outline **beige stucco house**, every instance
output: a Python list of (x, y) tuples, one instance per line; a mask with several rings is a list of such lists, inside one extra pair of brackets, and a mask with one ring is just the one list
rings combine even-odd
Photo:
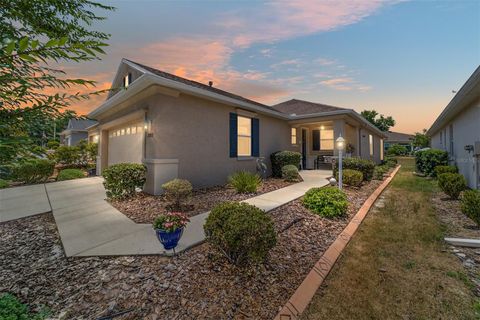
[(204, 84), (176, 76), (123, 58), (113, 82), (112, 88), (123, 88), (111, 92), (107, 100), (87, 116), (97, 120), (98, 124), (90, 129), (89, 136), (99, 136), (99, 154), (97, 165), (98, 174), (107, 166), (117, 163), (126, 162), (145, 163), (148, 173), (145, 191), (155, 194), (161, 193), (161, 183), (177, 177), (190, 180), (197, 187), (224, 184), (231, 173), (240, 170), (256, 171), (256, 158), (264, 157), (269, 166), (271, 153), (282, 150), (298, 151), (303, 154), (302, 168), (312, 169), (318, 156), (336, 156), (334, 141), (341, 134), (351, 146), (351, 156), (356, 156), (380, 162), (383, 157), (383, 144), (384, 134), (353, 110), (298, 100), (292, 100), (272, 106), (268, 106), (216, 88), (211, 84)]
[(450, 163), (458, 167), (460, 173), (464, 175), (470, 188), (475, 189), (480, 189), (480, 67), (478, 67), (441, 113), (427, 132), (431, 139), (431, 147), (448, 151)]

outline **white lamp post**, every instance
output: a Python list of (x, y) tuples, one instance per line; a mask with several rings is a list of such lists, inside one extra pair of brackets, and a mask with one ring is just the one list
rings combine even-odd
[(342, 188), (343, 179), (343, 175), (342, 164), (343, 166), (342, 159), (342, 151), (344, 150), (345, 146), (345, 139), (340, 135), (336, 140), (336, 144), (338, 151), (338, 155), (339, 175), (338, 184), (340, 191)]

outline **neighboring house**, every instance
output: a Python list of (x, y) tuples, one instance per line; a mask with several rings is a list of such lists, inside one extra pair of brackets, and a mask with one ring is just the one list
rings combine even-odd
[(442, 149), (448, 151), (450, 162), (458, 167), (460, 173), (464, 175), (470, 188), (479, 189), (480, 185), (480, 67), (478, 67), (442, 112), (427, 132), (427, 135), (431, 137), (431, 144), (433, 148)]
[(387, 136), (384, 143), (385, 152), (387, 152), (389, 147), (396, 144), (406, 147), (409, 153), (413, 151), (413, 141), (414, 135), (396, 132), (387, 131), (389, 132), (385, 132)]
[[(62, 145), (73, 146), (77, 145), (79, 141), (83, 140), (88, 138), (89, 134), (88, 133), (88, 128), (96, 124), (97, 122), (93, 120), (85, 119), (70, 119), (66, 129), (60, 133), (60, 142)], [(94, 142), (96, 141), (91, 141)]]
[(256, 158), (263, 157), (269, 166), (271, 153), (282, 150), (300, 151), (304, 156), (303, 167), (313, 168), (314, 159), (319, 155), (337, 155), (334, 140), (341, 135), (354, 147), (353, 155), (380, 162), (383, 157), (383, 139), (385, 135), (353, 110), (334, 107), (298, 100), (292, 100), (273, 106), (268, 106), (216, 88), (212, 84), (206, 85), (151, 68), (147, 66), (123, 59), (112, 84), (113, 88), (126, 87), (112, 92), (104, 103), (90, 113), (89, 117), (98, 120), (98, 125), (91, 129), (90, 134), (99, 134), (99, 156), (97, 166), (98, 174), (109, 165), (124, 162), (144, 163), (148, 170), (145, 191), (154, 194), (161, 193), (161, 184), (176, 177), (190, 180), (196, 187), (224, 184), (231, 173), (240, 170), (256, 171)]

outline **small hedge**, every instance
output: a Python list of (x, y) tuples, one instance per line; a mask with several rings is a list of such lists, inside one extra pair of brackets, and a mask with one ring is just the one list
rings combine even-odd
[(14, 296), (8, 293), (5, 293), (0, 296), (0, 320), (42, 320), (48, 317), (50, 312), (45, 308), (36, 314), (31, 312), (30, 311), (28, 306), (22, 303)]
[(214, 207), (207, 218), (204, 228), (207, 241), (227, 258), (232, 264), (239, 265), (245, 265), (251, 263), (259, 263), (264, 261), (268, 253), (276, 244), (276, 235), (273, 222), (270, 216), (260, 209), (254, 206), (245, 203), (225, 202)]
[(347, 197), (345, 193), (337, 188), (333, 187), (326, 187), (322, 188), (313, 188), (307, 191), (303, 198), (303, 202), (304, 206), (315, 213), (325, 217), (331, 218), (345, 215), (347, 211), (348, 205)]
[(386, 165), (375, 166), (374, 172), (373, 179), (378, 180), (383, 180), (384, 176), (390, 169), (390, 167)]
[(170, 203), (170, 209), (176, 211), (182, 209), (182, 205), (189, 199), (192, 194), (193, 190), (192, 184), (188, 180), (182, 179), (174, 179), (170, 181), (163, 184), (162, 186), (165, 196)]
[(461, 201), (461, 210), (465, 215), (471, 219), (480, 227), (480, 190), (468, 190), (464, 192)]
[(407, 154), (408, 153), (408, 149), (405, 146), (397, 144), (394, 144), (389, 147), (387, 151), (387, 155), (398, 156), (402, 156)]
[[(373, 178), (373, 174), (375, 166), (376, 166), (374, 162), (370, 160), (363, 159), (355, 157), (351, 157), (353, 158), (347, 158), (343, 159), (343, 166), (342, 164), (343, 169), (351, 169), (356, 170), (362, 172), (364, 180), (369, 181)], [(334, 171), (335, 176), (339, 175), (338, 174), (338, 160), (335, 164)]]
[(277, 151), (279, 152), (272, 153), (270, 157), (272, 166), (272, 175), (275, 177), (282, 178), (282, 168), (287, 165), (292, 165), (298, 168), (300, 164), (302, 155), (298, 152), (288, 151)]
[(292, 182), (298, 181), (299, 173), (297, 166), (291, 165), (287, 165), (282, 168), (282, 177), (285, 181)]
[(440, 166), (436, 166), (434, 169), (435, 171), (435, 175), (438, 176), (441, 174), (446, 173), (458, 173), (458, 169), (456, 166), (446, 165), (448, 166), (441, 165)]
[(60, 171), (57, 177), (57, 181), (71, 180), (73, 179), (84, 178), (85, 176), (85, 172), (79, 169), (65, 169)]
[(382, 163), (382, 165), (385, 165), (389, 167), (389, 168), (393, 168), (397, 166), (398, 162), (397, 158), (393, 157), (385, 157), (385, 158)]
[(363, 173), (359, 171), (351, 169), (344, 169), (346, 170), (342, 170), (342, 182), (346, 185), (356, 187), (362, 186), (361, 185), (363, 181)]
[(443, 173), (438, 176), (438, 184), (442, 191), (446, 194), (452, 199), (457, 199), (462, 191), (466, 189), (466, 181), (463, 175), (455, 173)]
[(262, 180), (257, 174), (254, 174), (247, 171), (239, 171), (229, 176), (228, 180), (230, 185), (239, 193), (255, 193)]
[(106, 192), (108, 198), (126, 198), (134, 195), (136, 191), (136, 188), (142, 188), (146, 180), (146, 168), (143, 164), (129, 163), (118, 163), (120, 164), (115, 164), (105, 169), (102, 174), (104, 178), (104, 185)]
[(21, 162), (13, 166), (12, 171), (12, 178), (17, 181), (22, 182), (27, 184), (40, 183), (47, 181), (49, 177), (53, 174), (54, 170), (55, 162), (45, 159), (29, 159)]
[(424, 150), (420, 150), (415, 153), (415, 158), (416, 170), (421, 173), (425, 174), (427, 176), (435, 176), (435, 167), (440, 166), (444, 166), (448, 165), (448, 154), (446, 151), (437, 149), (428, 149)]
[(0, 189), (8, 187), (9, 185), (8, 181), (1, 179), (0, 180)]

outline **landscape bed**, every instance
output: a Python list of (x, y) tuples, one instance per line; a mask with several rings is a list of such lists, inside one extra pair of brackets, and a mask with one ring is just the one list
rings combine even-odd
[(0, 225), (1, 238), (0, 275), (0, 292), (9, 292), (36, 308), (44, 305), (51, 309), (53, 315), (63, 314), (67, 318), (91, 319), (126, 311), (119, 319), (206, 318), (271, 319), (294, 292), (314, 264), (347, 224), (370, 194), (380, 185), (381, 181), (374, 180), (363, 185), (361, 189), (345, 188), (349, 202), (348, 214), (345, 218), (327, 219), (314, 215), (302, 206), (301, 200), (293, 201), (270, 212), (278, 235), (277, 245), (272, 250), (266, 263), (255, 268), (239, 269), (231, 265), (206, 243), (172, 258), (155, 256), (104, 258), (65, 258), (53, 217), (48, 214), (8, 222)]

